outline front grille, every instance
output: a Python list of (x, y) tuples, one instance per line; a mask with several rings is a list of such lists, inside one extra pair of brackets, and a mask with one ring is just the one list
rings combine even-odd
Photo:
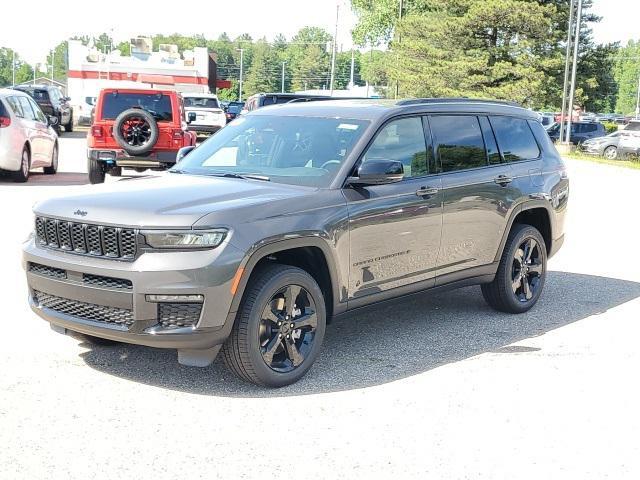
[(202, 304), (190, 303), (158, 303), (158, 320), (160, 325), (164, 328), (175, 328), (189, 326), (194, 326), (199, 320), (202, 308)]
[(102, 276), (90, 274), (83, 274), (83, 283), (89, 285), (105, 288), (125, 289), (130, 290), (133, 288), (132, 282), (129, 280)]
[(43, 265), (35, 263), (29, 263), (28, 267), (28, 271), (37, 275), (46, 276), (59, 279), (67, 279), (67, 274), (65, 270), (53, 267)]
[(37, 291), (34, 291), (36, 301), (38, 306), (50, 309), (60, 313), (82, 319), (129, 327), (133, 324), (133, 312), (130, 310), (87, 303), (60, 297)]
[(133, 260), (137, 252), (137, 235), (135, 229), (120, 228), (80, 223), (60, 221), (55, 219), (40, 217), (35, 218), (35, 230), (37, 243), (46, 247), (87, 255), (125, 260)]

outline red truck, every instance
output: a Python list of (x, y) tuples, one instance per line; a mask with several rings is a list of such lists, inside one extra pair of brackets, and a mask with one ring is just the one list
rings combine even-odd
[(89, 179), (92, 184), (104, 182), (105, 175), (120, 176), (123, 168), (132, 168), (138, 171), (151, 170), (165, 170), (175, 164), (177, 151), (183, 147), (196, 145), (196, 134), (187, 130), (187, 124), (190, 119), (186, 119), (182, 96), (175, 91), (143, 89), (104, 89), (99, 94), (96, 105), (94, 119), (87, 138)]

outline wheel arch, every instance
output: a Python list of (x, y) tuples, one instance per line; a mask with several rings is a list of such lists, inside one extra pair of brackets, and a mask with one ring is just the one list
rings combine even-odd
[(340, 305), (339, 294), (340, 290), (338, 280), (339, 276), (336, 263), (330, 247), (325, 240), (316, 236), (276, 241), (259, 247), (249, 254), (240, 266), (243, 270), (234, 296), (231, 305), (230, 314), (236, 314), (247, 287), (253, 275), (267, 262), (279, 263), (298, 267), (310, 274), (318, 284), (324, 295), (328, 322), (334, 314), (341, 313), (343, 309)]
[(501, 243), (494, 261), (499, 261), (502, 255), (509, 234), (515, 224), (527, 224), (533, 226), (539, 230), (545, 242), (547, 252), (552, 252), (553, 242), (553, 236), (552, 213), (551, 208), (545, 201), (529, 201), (521, 204), (514, 208), (502, 237)]

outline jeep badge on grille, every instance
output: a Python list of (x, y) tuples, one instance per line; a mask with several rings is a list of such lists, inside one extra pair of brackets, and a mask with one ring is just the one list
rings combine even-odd
[(74, 212), (73, 213), (73, 214), (78, 216), (85, 217), (88, 213), (89, 212), (85, 211), (79, 209)]

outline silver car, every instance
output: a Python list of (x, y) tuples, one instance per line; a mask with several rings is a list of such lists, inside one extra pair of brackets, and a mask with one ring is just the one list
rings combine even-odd
[(0, 171), (8, 171), (15, 182), (27, 182), (31, 168), (42, 167), (45, 174), (55, 174), (58, 166), (58, 138), (52, 126), (56, 125), (58, 120), (54, 117), (47, 117), (36, 103), (28, 94), (12, 89), (0, 89)]

